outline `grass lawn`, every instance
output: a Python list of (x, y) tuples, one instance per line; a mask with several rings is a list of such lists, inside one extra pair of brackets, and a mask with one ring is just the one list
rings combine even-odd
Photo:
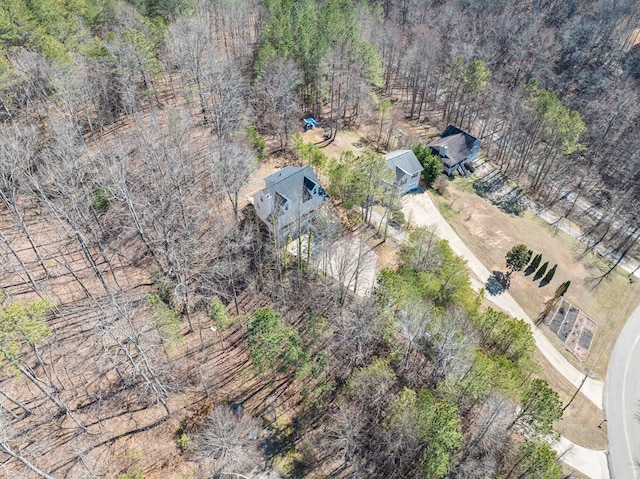
[[(542, 253), (543, 261), (549, 261), (549, 267), (558, 264), (556, 275), (550, 284), (542, 288), (521, 273), (513, 273), (510, 292), (532, 318), (536, 318), (547, 300), (561, 283), (570, 279), (572, 283), (566, 298), (597, 323), (598, 327), (590, 353), (585, 363), (581, 363), (568, 352), (553, 333), (544, 325), (540, 328), (579, 370), (591, 369), (600, 379), (604, 378), (610, 352), (627, 316), (640, 302), (640, 283), (630, 285), (624, 272), (618, 271), (594, 290), (587, 279), (599, 275), (595, 265), (586, 260), (576, 259), (581, 250), (580, 243), (567, 235), (554, 229), (531, 213), (518, 217), (507, 215), (476, 194), (468, 181), (459, 178), (449, 183), (444, 197), (435, 196), (436, 203), (453, 228), (474, 253), (489, 269), (505, 271), (505, 254), (515, 244), (522, 242), (537, 253)], [(607, 448), (606, 423), (599, 428), (604, 413), (579, 393), (564, 413), (563, 419), (556, 425), (556, 429), (571, 441), (588, 448), (603, 449)], [(536, 357), (541, 365), (541, 376), (557, 390), (563, 403), (567, 404), (575, 392), (575, 387), (567, 381), (537, 352)], [(322, 149), (330, 157), (338, 157), (342, 151), (350, 149), (358, 154), (366, 150), (357, 132), (340, 132), (338, 141)], [(319, 130), (305, 133), (307, 141), (321, 141)], [(389, 257), (393, 257), (392, 251), (386, 251)]]
[[(578, 259), (584, 247), (577, 240), (554, 228), (529, 211), (519, 217), (506, 214), (475, 193), (470, 182), (456, 176), (456, 181), (449, 182), (444, 197), (435, 196), (436, 203), (453, 228), (479, 259), (491, 270), (505, 271), (505, 254), (516, 243), (525, 243), (536, 253), (541, 253), (551, 268), (554, 264), (558, 265), (554, 279), (546, 287), (539, 287), (540, 282), (532, 282), (533, 275), (526, 277), (521, 273), (513, 273), (511, 283), (510, 292), (533, 320), (539, 315), (548, 299), (552, 297), (557, 287), (566, 280), (571, 280), (571, 286), (565, 297), (598, 325), (589, 355), (583, 364), (567, 351), (555, 335), (545, 325), (540, 328), (573, 365), (581, 370), (592, 370), (598, 378), (604, 379), (611, 350), (620, 331), (629, 315), (640, 303), (640, 281), (630, 285), (625, 271), (617, 270), (595, 288), (591, 279), (601, 274), (597, 266), (603, 266), (603, 261), (593, 257)], [(368, 149), (360, 134), (354, 131), (341, 131), (336, 141), (322, 149), (328, 157), (337, 157), (345, 150), (350, 150), (359, 155)], [(303, 134), (304, 141), (321, 142), (322, 129), (314, 129)]]
[(571, 397), (576, 393), (576, 387), (570, 383), (554, 368), (540, 352), (536, 350), (535, 357), (541, 366), (540, 377), (545, 380), (557, 391), (564, 407), (571, 401), (571, 403), (564, 411), (562, 419), (555, 424), (555, 428), (560, 434), (576, 444), (595, 450), (606, 450), (608, 443), (607, 438), (606, 423), (601, 423), (605, 416), (603, 412), (582, 394), (578, 393), (572, 402)]
[(532, 319), (537, 318), (542, 310), (546, 301), (553, 297), (556, 288), (564, 281), (571, 280), (571, 286), (565, 297), (598, 325), (587, 360), (583, 364), (567, 351), (555, 335), (545, 326), (539, 327), (558, 349), (580, 370), (592, 370), (599, 379), (604, 379), (611, 350), (628, 316), (640, 302), (640, 281), (630, 285), (625, 271), (617, 270), (607, 279), (595, 287), (591, 279), (601, 274), (597, 263), (604, 263), (596, 258), (578, 259), (583, 247), (577, 240), (554, 228), (530, 212), (517, 216), (506, 214), (474, 192), (469, 182), (460, 177), (447, 185), (447, 190), (443, 197), (434, 196), (442, 213), (457, 233), (481, 261), (491, 270), (506, 271), (505, 254), (514, 244), (523, 243), (536, 253), (542, 253), (542, 263), (549, 261), (549, 268), (557, 264), (557, 270), (553, 280), (546, 286), (540, 288), (540, 281), (532, 282), (533, 275), (527, 277), (517, 272), (512, 275), (510, 292)]

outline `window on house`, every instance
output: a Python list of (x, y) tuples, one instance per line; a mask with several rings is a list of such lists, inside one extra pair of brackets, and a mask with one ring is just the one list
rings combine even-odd
[(302, 198), (303, 202), (305, 202), (312, 198), (312, 192), (305, 186), (303, 186), (302, 191)]
[(288, 211), (290, 204), (289, 200), (278, 192), (276, 192), (275, 197), (275, 203), (276, 209), (282, 211), (280, 212), (284, 212)]
[(318, 189), (316, 183), (310, 179), (305, 176), (303, 183), (303, 189), (302, 194), (303, 202), (307, 201), (317, 194)]

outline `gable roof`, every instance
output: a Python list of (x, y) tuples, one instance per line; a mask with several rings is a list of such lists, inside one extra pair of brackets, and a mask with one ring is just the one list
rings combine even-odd
[(451, 167), (465, 160), (468, 156), (472, 154), (474, 146), (479, 146), (480, 140), (452, 125), (449, 125), (442, 134), (441, 138), (426, 145), (438, 151), (444, 165), (448, 167)]
[(301, 167), (289, 166), (285, 166), (285, 167), (264, 178), (265, 184), (267, 187), (285, 179), (290, 176), (294, 174), (298, 171), (302, 169)]
[[(421, 172), (423, 168), (412, 150), (398, 150), (385, 154), (384, 156), (389, 166), (395, 170), (399, 169), (403, 172), (410, 175)], [(398, 179), (402, 176), (397, 173)]]
[[(328, 198), (311, 166), (299, 167), (288, 166), (264, 178), (266, 187), (254, 197), (254, 203), (258, 216), (269, 225), (275, 224), (278, 229), (290, 224), (314, 210), (323, 204)], [(260, 204), (256, 205), (257, 200)]]

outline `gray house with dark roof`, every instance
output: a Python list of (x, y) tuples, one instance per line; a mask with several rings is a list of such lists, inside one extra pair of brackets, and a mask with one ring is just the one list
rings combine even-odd
[(329, 198), (310, 166), (303, 167), (287, 166), (286, 167), (270, 175), (265, 178), (265, 188), (257, 193), (250, 199), (258, 216), (267, 226), (271, 234), (276, 234), (280, 237), (284, 237), (289, 234), (295, 235), (304, 229), (304, 225), (317, 214), (319, 209)]
[(418, 188), (420, 179), (420, 174), (423, 168), (412, 150), (398, 150), (385, 154), (384, 156), (388, 164), (395, 172), (396, 178), (394, 183), (400, 194), (404, 194), (410, 191)]
[(444, 172), (450, 175), (457, 170), (462, 175), (466, 174), (465, 166), (477, 159), (482, 141), (478, 139), (454, 126), (449, 125), (442, 134), (440, 139), (434, 141), (428, 144), (434, 154), (439, 156), (441, 160)]

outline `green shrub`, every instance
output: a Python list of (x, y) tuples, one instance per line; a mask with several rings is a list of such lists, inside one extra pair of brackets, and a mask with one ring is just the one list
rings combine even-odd
[(406, 223), (406, 219), (403, 212), (400, 210), (394, 210), (396, 209), (389, 211), (389, 224), (395, 227), (399, 227), (405, 224)]
[(142, 469), (138, 466), (133, 465), (129, 467), (126, 473), (121, 474), (117, 475), (118, 479), (144, 479), (144, 473)]
[(99, 187), (94, 189), (91, 193), (91, 205), (96, 212), (101, 213), (106, 212), (110, 205), (110, 199), (111, 193), (108, 189)]
[(208, 307), (208, 315), (212, 322), (213, 326), (218, 329), (224, 329), (234, 322), (229, 316), (226, 311), (226, 309), (218, 297), (213, 297), (210, 301)]
[(492, 189), (490, 185), (485, 182), (478, 181), (474, 181), (473, 184), (473, 188), (476, 193), (479, 196), (485, 198), (488, 196)]
[(252, 146), (256, 153), (259, 160), (266, 158), (268, 154), (266, 150), (266, 142), (262, 136), (258, 132), (255, 126), (251, 125), (248, 130), (248, 134), (252, 142)]
[(156, 322), (156, 326), (162, 339), (163, 343), (171, 348), (181, 342), (182, 337), (179, 333), (181, 326), (181, 320), (178, 312), (171, 308), (161, 300), (160, 296), (154, 295), (146, 295), (145, 298), (147, 305), (151, 311)]
[(498, 208), (502, 211), (506, 213), (511, 215), (518, 216), (522, 215), (526, 210), (526, 206), (522, 202), (518, 201), (504, 201), (497, 204)]
[(188, 447), (190, 440), (189, 436), (185, 433), (183, 432), (180, 436), (177, 441), (177, 446), (180, 450), (180, 451), (184, 452)]
[(440, 159), (438, 156), (431, 153), (431, 148), (422, 144), (416, 144), (411, 148), (423, 168), (422, 174), (425, 184), (428, 188), (432, 186), (434, 182), (442, 172), (442, 164)]

